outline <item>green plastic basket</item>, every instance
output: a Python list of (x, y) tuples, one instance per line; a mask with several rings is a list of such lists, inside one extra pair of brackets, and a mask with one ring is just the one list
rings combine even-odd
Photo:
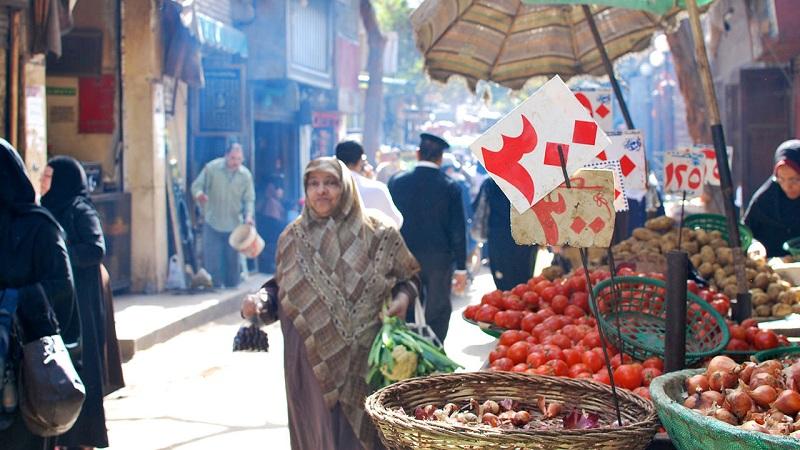
[[(727, 225), (727, 220), (725, 216), (714, 214), (694, 214), (686, 217), (684, 221), (684, 227), (692, 229), (696, 229), (700, 228), (707, 231), (719, 231), (724, 239), (730, 243), (728, 236)], [(752, 243), (753, 238), (752, 231), (746, 225), (739, 223), (739, 230), (742, 246), (741, 248), (746, 251)]]
[(800, 237), (795, 237), (783, 243), (782, 248), (790, 254), (795, 260), (800, 259)]
[(762, 362), (767, 360), (785, 357), (795, 355), (800, 356), (800, 346), (794, 345), (790, 345), (788, 346), (784, 346), (758, 352), (753, 356), (757, 362)]
[(660, 421), (667, 431), (674, 446), (681, 450), (768, 450), (799, 449), (800, 440), (792, 438), (772, 435), (756, 432), (746, 431), (713, 418), (704, 416), (695, 411), (685, 408), (682, 404), (686, 395), (684, 391), (685, 378), (705, 371), (703, 369), (690, 369), (666, 374), (653, 379), (649, 387), (651, 397), (655, 405)]
[[(663, 357), (666, 322), (665, 296), (666, 286), (664, 281), (641, 277), (630, 276), (626, 277), (615, 277), (616, 289), (612, 291), (612, 279), (603, 280), (593, 289), (599, 311), (593, 310), (594, 314), (608, 339), (636, 359), (643, 361), (652, 356)], [(692, 363), (706, 357), (716, 355), (724, 349), (730, 338), (728, 327), (723, 318), (714, 308), (691, 292), (687, 292), (688, 300), (686, 330), (686, 363)], [(620, 346), (620, 334), (623, 344)]]

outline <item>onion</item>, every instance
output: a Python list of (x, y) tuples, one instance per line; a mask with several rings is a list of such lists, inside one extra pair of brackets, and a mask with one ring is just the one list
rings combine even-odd
[(789, 387), (794, 390), (800, 392), (800, 360), (784, 370), (784, 372), (789, 383)]
[(740, 427), (742, 429), (748, 431), (755, 431), (765, 433), (769, 432), (768, 431), (763, 425), (761, 425), (754, 421), (748, 421), (743, 423)]
[(725, 398), (722, 393), (717, 391), (713, 391), (709, 390), (704, 392), (700, 394), (700, 401), (697, 409), (706, 410), (711, 408), (716, 405), (718, 406), (722, 406)]
[(790, 389), (787, 389), (782, 391), (772, 405), (772, 407), (784, 413), (785, 414), (794, 415), (800, 412), (800, 393)]
[(752, 362), (743, 363), (739, 372), (739, 378), (745, 382), (749, 384), (751, 379), (752, 374), (756, 366), (756, 364)]
[(746, 389), (747, 393), (753, 400), (756, 404), (762, 407), (767, 408), (770, 404), (776, 400), (778, 396), (778, 392), (772, 386), (766, 385), (761, 385), (754, 389)]
[(751, 376), (755, 376), (761, 373), (767, 373), (778, 379), (780, 378), (783, 367), (781, 363), (775, 360), (768, 360), (756, 366), (756, 367), (753, 371)]
[(771, 386), (776, 389), (780, 386), (780, 382), (775, 377), (770, 374), (766, 373), (761, 373), (759, 374), (754, 374), (751, 378), (749, 384), (750, 389), (755, 389), (762, 385), (767, 385)]
[(712, 358), (707, 367), (707, 375), (713, 374), (715, 372), (721, 371), (733, 373), (739, 366), (734, 360), (726, 356), (722, 355), (719, 355)]
[(709, 382), (706, 376), (701, 374), (697, 374), (688, 378), (685, 383), (687, 391), (690, 394), (698, 393), (706, 391), (709, 389)]
[(716, 408), (712, 414), (712, 416), (718, 420), (733, 425), (738, 425), (739, 421), (735, 415), (729, 411), (723, 408)]
[(747, 393), (743, 389), (745, 385), (741, 381), (738, 388), (732, 390), (728, 390), (725, 397), (725, 405), (727, 409), (739, 418), (745, 417), (755, 406), (754, 402)]
[(701, 397), (699, 394), (694, 394), (690, 396), (683, 402), (683, 406), (690, 409), (698, 409), (699, 405), (700, 405)]
[(713, 372), (709, 378), (709, 386), (711, 390), (720, 391), (720, 392), (724, 389), (728, 389), (732, 388), (737, 385), (738, 377), (732, 372), (720, 371)]

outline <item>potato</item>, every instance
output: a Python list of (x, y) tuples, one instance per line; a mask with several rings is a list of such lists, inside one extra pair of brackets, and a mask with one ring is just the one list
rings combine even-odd
[(736, 284), (726, 284), (728, 285), (724, 285), (723, 293), (729, 297), (730, 298), (735, 298), (738, 291)]
[(723, 265), (722, 267), (725, 273), (726, 277), (727, 277), (731, 276), (735, 274), (735, 267), (732, 265)]
[(695, 230), (695, 234), (696, 240), (700, 245), (706, 245), (710, 243), (711, 239), (709, 235), (706, 231), (702, 229), (697, 229), (699, 230)]
[(564, 275), (564, 270), (559, 266), (550, 266), (542, 270), (542, 275), (551, 281)]
[(671, 241), (661, 241), (660, 245), (660, 249), (661, 253), (665, 254), (677, 248), (677, 244), (675, 242)]
[(717, 285), (723, 285), (723, 282), (727, 276), (724, 270), (725, 269), (717, 269), (714, 273), (714, 280)]
[(675, 222), (672, 218), (665, 216), (661, 216), (645, 221), (645, 227), (650, 230), (655, 231), (664, 232), (668, 231), (674, 227)]
[(768, 297), (770, 298), (770, 300), (776, 301), (778, 300), (778, 296), (782, 291), (783, 293), (783, 288), (780, 284), (776, 283), (771, 283), (768, 287), (766, 292)]
[(725, 279), (722, 284), (725, 285), (737, 285), (737, 279), (735, 275), (728, 275)]
[(685, 241), (681, 243), (681, 249), (687, 252), (688, 254), (693, 255), (698, 253), (699, 251), (699, 245), (697, 242), (689, 241)]
[(719, 238), (718, 239), (714, 239), (710, 242), (710, 246), (715, 249), (719, 248), (726, 247), (728, 246), (728, 242), (723, 239)]
[(800, 313), (800, 303), (794, 303), (796, 304), (792, 305), (792, 309), (793, 313)]
[(774, 305), (773, 305), (771, 310), (772, 316), (780, 317), (784, 317), (792, 313), (792, 306), (785, 304), (779, 303)]
[(795, 303), (795, 299), (793, 294), (788, 291), (784, 291), (779, 294), (777, 300), (780, 303), (788, 305), (791, 305)]
[(754, 306), (758, 306), (767, 304), (770, 302), (768, 296), (764, 293), (757, 293), (751, 295), (751, 302)]
[(771, 307), (768, 305), (762, 305), (755, 308), (755, 312), (757, 316), (764, 317), (769, 317), (771, 313)]
[(712, 230), (712, 231), (708, 233), (708, 235), (711, 241), (715, 240), (716, 239), (720, 239), (722, 238), (722, 234), (721, 232), (716, 230)]
[(637, 240), (644, 241), (648, 241), (655, 238), (659, 238), (658, 234), (651, 230), (646, 228), (637, 228), (633, 230), (632, 234)]
[[(690, 260), (694, 266), (699, 268), (703, 263), (701, 255), (697, 254), (695, 254), (690, 256)], [(712, 267), (710, 263), (708, 267)], [(713, 274), (713, 267), (711, 270)]]
[(655, 238), (648, 240), (646, 243), (647, 247), (654, 250), (659, 250), (660, 248), (661, 243), (660, 239), (656, 238)]
[(703, 278), (708, 279), (713, 276), (714, 272), (713, 266), (711, 264), (707, 263), (702, 263), (701, 265), (697, 267), (698, 271)]
[(726, 265), (733, 264), (733, 255), (732, 250), (728, 247), (716, 247), (715, 252), (717, 259), (721, 264)]

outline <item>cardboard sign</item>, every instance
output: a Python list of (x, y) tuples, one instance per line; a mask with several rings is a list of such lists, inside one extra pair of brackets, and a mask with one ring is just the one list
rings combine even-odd
[[(692, 153), (702, 153), (705, 157), (705, 183), (710, 185), (717, 186), (721, 185), (715, 150), (713, 145), (696, 145), (691, 148)], [(733, 150), (732, 146), (726, 146), (728, 156), (729, 168), (733, 159)]]
[(582, 169), (570, 178), (571, 188), (561, 185), (523, 214), (511, 209), (511, 227), (512, 235), (516, 243), (522, 245), (540, 244), (545, 245), (568, 245), (576, 247), (608, 247), (611, 242), (616, 214), (613, 207), (614, 186), (613, 175), (610, 170)]
[(581, 89), (575, 91), (575, 97), (587, 110), (602, 129), (607, 132), (613, 130), (612, 98), (611, 89)]
[(587, 165), (586, 168), (592, 169), (611, 170), (613, 174), (614, 184), (614, 208), (616, 212), (627, 211), (629, 208), (625, 183), (620, 166), (620, 162), (615, 160), (616, 161), (607, 161), (592, 163)]
[(605, 150), (598, 155), (594, 162), (598, 162), (616, 160), (620, 162), (620, 167), (625, 180), (624, 184), (628, 192), (641, 191), (646, 190), (646, 159), (644, 146), (644, 142), (641, 131), (637, 130), (627, 130), (629, 131), (613, 132), (608, 133), (611, 143)]
[(564, 181), (558, 149), (562, 149), (568, 174), (573, 174), (592, 160), (599, 153), (609, 145), (610, 141), (606, 135), (559, 77), (555, 76), (520, 105), (500, 120), (469, 147), (508, 198), (518, 212), (525, 212)]
[(688, 153), (680, 151), (665, 152), (664, 171), (664, 191), (668, 193), (695, 195), (701, 193), (705, 175), (705, 159), (704, 155), (695, 153)]

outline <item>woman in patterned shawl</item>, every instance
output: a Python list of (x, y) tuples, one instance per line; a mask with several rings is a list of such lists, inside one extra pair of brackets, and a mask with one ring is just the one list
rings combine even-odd
[(290, 435), (293, 450), (373, 449), (382, 447), (375, 429), (364, 411), (364, 401), (370, 390), (365, 380), (369, 348), (381, 325), (380, 316), (383, 306), (388, 303), (386, 314), (404, 318), (407, 305), (416, 298), (418, 265), (396, 228), (388, 221), (367, 214), (363, 209), (353, 180), (347, 168), (335, 158), (314, 159), (307, 167), (304, 174), (306, 201), (302, 215), (286, 228), (279, 238), (276, 277), (265, 285), (266, 301), (260, 301), (251, 295), (243, 304), (242, 313), (246, 318), (256, 314), (265, 322), (280, 320), (284, 337), (284, 361)]

